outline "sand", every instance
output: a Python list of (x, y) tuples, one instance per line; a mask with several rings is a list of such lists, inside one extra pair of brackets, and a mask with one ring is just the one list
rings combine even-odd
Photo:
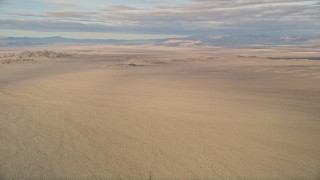
[[(83, 46), (65, 47), (53, 46), (51, 47), (31, 47), (27, 50), (41, 50), (45, 49), (73, 54), (70, 58), (56, 60), (0, 64), (0, 178), (10, 179), (160, 179), (316, 179), (320, 176), (320, 60), (267, 59), (268, 57), (319, 56), (319, 50), (286, 48), (266, 49), (189, 48), (170, 48), (142, 46)], [(22, 52), (26, 48), (2, 48), (1, 53)]]

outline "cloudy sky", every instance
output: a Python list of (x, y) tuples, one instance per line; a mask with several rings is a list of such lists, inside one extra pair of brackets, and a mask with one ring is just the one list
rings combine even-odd
[(320, 0), (0, 0), (0, 36), (30, 36), (34, 37), (55, 36), (60, 36), (76, 38), (133, 39), (142, 39), (176, 37), (203, 34), (231, 34), (258, 35), (262, 34), (273, 35), (320, 35)]

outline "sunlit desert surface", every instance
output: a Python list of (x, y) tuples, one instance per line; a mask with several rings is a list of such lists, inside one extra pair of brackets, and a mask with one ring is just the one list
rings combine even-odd
[(206, 48), (170, 48), (147, 46), (53, 46), (45, 47), (1, 48), (0, 54), (0, 179), (173, 179), (316, 179), (320, 177), (320, 59), (320, 50), (303, 48), (250, 49)]

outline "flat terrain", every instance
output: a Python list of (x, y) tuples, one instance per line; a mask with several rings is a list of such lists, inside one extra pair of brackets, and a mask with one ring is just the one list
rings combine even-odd
[(0, 54), (19, 53), (27, 49), (31, 51), (47, 49), (54, 51), (68, 53), (72, 56), (55, 59), (29, 59), (28, 61), (6, 60), (0, 63), (0, 179), (33, 179), (37, 178), (52, 179), (96, 179), (225, 179), (316, 179), (320, 177), (320, 61), (315, 57), (320, 57), (320, 52), (316, 49), (238, 49), (206, 48), (201, 49), (183, 48), (168, 48), (141, 46), (124, 47), (100, 46), (63, 47), (53, 46), (52, 47), (2, 48)]

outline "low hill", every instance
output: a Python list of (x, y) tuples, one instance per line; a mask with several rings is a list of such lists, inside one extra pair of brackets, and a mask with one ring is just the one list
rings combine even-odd
[(45, 51), (24, 51), (20, 53), (6, 54), (0, 56), (0, 63), (5, 64), (7, 64), (15, 62), (33, 62), (37, 61), (53, 59), (62, 58), (70, 56), (70, 55), (66, 53), (56, 52), (44, 50)]

